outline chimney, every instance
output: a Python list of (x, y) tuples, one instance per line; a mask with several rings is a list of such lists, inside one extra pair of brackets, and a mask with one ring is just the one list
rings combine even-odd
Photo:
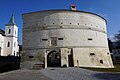
[(76, 10), (76, 5), (72, 4), (70, 6), (70, 10)]

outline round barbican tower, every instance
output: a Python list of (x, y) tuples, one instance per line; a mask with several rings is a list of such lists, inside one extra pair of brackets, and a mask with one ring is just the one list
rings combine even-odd
[(71, 5), (69, 10), (49, 10), (34, 12), (23, 14), (23, 42), (22, 65), (23, 68), (27, 68), (32, 69), (37, 66), (38, 68), (42, 63), (46, 67), (57, 67), (64, 66), (71, 67), (75, 66), (84, 67), (94, 67), (109, 68), (113, 67), (113, 65), (111, 57), (108, 46), (107, 36), (106, 27), (106, 20), (102, 17), (96, 14), (89, 12), (82, 11), (76, 10), (76, 6), (72, 5)]

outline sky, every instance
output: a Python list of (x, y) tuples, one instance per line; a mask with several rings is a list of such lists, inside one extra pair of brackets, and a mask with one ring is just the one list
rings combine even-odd
[(0, 0), (0, 29), (4, 30), (5, 28), (5, 24), (8, 23), (9, 20), (11, 16), (13, 11), (14, 11), (15, 19), (15, 21), (19, 29), (18, 40), (20, 45), (21, 43), (22, 45), (22, 24), (23, 26), (22, 14), (25, 13), (39, 11), (43, 10), (56, 9), (69, 9), (69, 5), (71, 4), (75, 4), (77, 6), (77, 10), (79, 10), (95, 13), (103, 17), (107, 20), (107, 34), (110, 39), (113, 39), (113, 37), (120, 29), (120, 24), (119, 26), (120, 20), (120, 0)]

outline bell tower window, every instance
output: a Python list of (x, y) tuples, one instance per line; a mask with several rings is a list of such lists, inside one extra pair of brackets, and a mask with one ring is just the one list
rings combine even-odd
[(15, 31), (15, 36), (16, 34), (16, 29)]
[(10, 42), (8, 42), (7, 45), (7, 47), (10, 47)]
[(9, 29), (8, 32), (9, 35), (11, 33), (11, 29)]

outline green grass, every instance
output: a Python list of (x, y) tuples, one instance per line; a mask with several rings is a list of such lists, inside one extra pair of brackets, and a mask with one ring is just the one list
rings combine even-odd
[(94, 71), (105, 72), (120, 72), (120, 64), (114, 64), (114, 67), (116, 68), (94, 68), (86, 67), (82, 67), (82, 68)]

